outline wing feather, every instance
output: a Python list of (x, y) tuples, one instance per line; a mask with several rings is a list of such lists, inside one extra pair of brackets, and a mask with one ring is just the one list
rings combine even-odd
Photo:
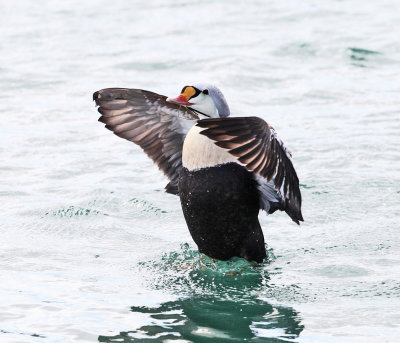
[(291, 159), (291, 155), (282, 142), (277, 136), (275, 130), (262, 119), (257, 117), (238, 117), (234, 118), (221, 118), (205, 119), (198, 122), (196, 125), (205, 129), (200, 133), (215, 141), (219, 147), (226, 149), (242, 163), (249, 171), (253, 172), (258, 183), (261, 194), (261, 198), (260, 207), (272, 213), (277, 209), (285, 210), (288, 214), (298, 225), (303, 219), (301, 212), (301, 195), (298, 178)]
[(178, 181), (179, 173), (182, 167), (182, 148), (184, 139), (188, 131), (195, 123), (198, 117), (195, 113), (185, 107), (167, 102), (165, 96), (139, 89), (111, 88), (98, 91), (93, 94), (93, 98), (101, 115), (99, 121), (105, 124), (106, 128), (112, 131), (118, 136), (139, 145), (144, 151), (164, 173), (171, 180), (166, 187), (166, 191), (173, 194), (178, 194)]

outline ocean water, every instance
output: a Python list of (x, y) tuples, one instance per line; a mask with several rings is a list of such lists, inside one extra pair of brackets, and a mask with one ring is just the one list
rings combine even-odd
[[(400, 9), (397, 1), (199, 1), (2, 1), (0, 5), (0, 199), (0, 342), (247, 342), (328, 342), (365, 343), (400, 342), (400, 152), (400, 44), (399, 35)], [(92, 101), (92, 92), (107, 87), (145, 88), (165, 95), (176, 95), (184, 85), (206, 80), (221, 87), (234, 115), (257, 115), (272, 124), (293, 154), (302, 187), (304, 224), (298, 227), (285, 214), (259, 215), (268, 247), (269, 260), (258, 266), (239, 260), (215, 262), (198, 253), (185, 224), (178, 198), (162, 192), (167, 180), (138, 147), (111, 134), (97, 120), (99, 116)]]

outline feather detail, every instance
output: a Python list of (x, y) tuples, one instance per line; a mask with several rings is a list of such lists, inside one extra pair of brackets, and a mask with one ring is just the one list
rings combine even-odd
[(106, 128), (112, 131), (118, 136), (139, 145), (144, 151), (164, 173), (171, 180), (166, 187), (166, 191), (173, 194), (178, 194), (178, 179), (182, 164), (182, 152), (183, 142), (188, 131), (195, 123), (199, 117), (189, 109), (166, 101), (166, 97), (155, 93), (138, 89), (110, 88), (93, 93), (93, 98), (101, 115), (99, 121), (105, 124)]
[[(260, 191), (262, 195), (264, 191), (268, 196), (261, 196), (261, 200), (265, 201), (259, 206), (264, 209), (271, 208), (285, 210), (288, 214), (298, 225), (303, 219), (301, 212), (301, 193), (299, 187), (299, 181), (291, 159), (291, 153), (286, 148), (283, 143), (278, 137), (274, 129), (262, 119), (257, 117), (236, 117), (234, 118), (221, 118), (205, 119), (200, 121), (195, 125), (204, 129), (199, 133), (214, 141), (217, 146), (225, 149), (250, 171), (254, 173), (260, 186)], [(274, 192), (270, 191), (273, 186)], [(264, 203), (268, 200), (268, 204)]]

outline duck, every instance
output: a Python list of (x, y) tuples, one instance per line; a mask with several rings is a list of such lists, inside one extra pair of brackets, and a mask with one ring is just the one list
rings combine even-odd
[(298, 178), (292, 160), (292, 155), (278, 136), (273, 127), (260, 117), (231, 117), (228, 104), (222, 92), (215, 86), (206, 82), (184, 86), (177, 97), (169, 97), (145, 90), (124, 88), (107, 88), (95, 92), (92, 97), (101, 115), (98, 120), (109, 130), (118, 136), (139, 145), (167, 177), (169, 181), (165, 188), (167, 193), (179, 196), (182, 209), (189, 231), (200, 252), (214, 259), (226, 261), (234, 257), (242, 258), (260, 263), (267, 257), (264, 236), (258, 217), (261, 210), (271, 214), (278, 210), (284, 211), (298, 226), (303, 219), (301, 208), (302, 201)]

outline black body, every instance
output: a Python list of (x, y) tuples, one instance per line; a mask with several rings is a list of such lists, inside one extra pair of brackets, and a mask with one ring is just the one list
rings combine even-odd
[(185, 168), (181, 169), (178, 185), (182, 208), (188, 226), (193, 239), (198, 246), (199, 251), (213, 258), (227, 260), (235, 256), (244, 258), (250, 261), (262, 262), (266, 255), (264, 237), (258, 220), (259, 204), (259, 193), (256, 182), (253, 178), (251, 173), (241, 166), (235, 163), (228, 163), (222, 165), (191, 171)]

